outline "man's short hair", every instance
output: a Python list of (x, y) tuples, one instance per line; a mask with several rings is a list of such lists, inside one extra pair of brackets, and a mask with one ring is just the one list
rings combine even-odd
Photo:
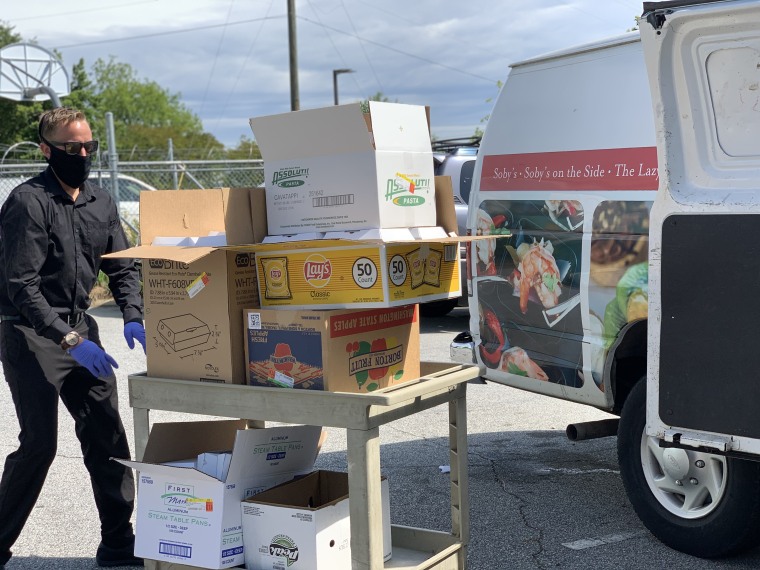
[(43, 112), (39, 118), (38, 132), (41, 138), (49, 139), (52, 133), (62, 126), (64, 126), (76, 121), (81, 121), (88, 122), (83, 112), (70, 107), (59, 107), (54, 109)]

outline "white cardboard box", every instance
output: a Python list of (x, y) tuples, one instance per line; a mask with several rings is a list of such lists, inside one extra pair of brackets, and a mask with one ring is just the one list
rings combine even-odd
[[(154, 424), (142, 462), (117, 460), (139, 471), (136, 528), (135, 554), (143, 558), (215, 569), (229, 568), (244, 563), (244, 550), (240, 503), (243, 499), (312, 470), (317, 453), (321, 427), (311, 426), (295, 426), (260, 429), (244, 429), (245, 421), (186, 422), (167, 424)], [(232, 449), (232, 457), (226, 479), (220, 480), (192, 468), (162, 465), (169, 462), (220, 449)]]
[(361, 103), (299, 111), (250, 119), (250, 124), (264, 160), (268, 234), (275, 235), (325, 231), (427, 226), (436, 226), (434, 168), (426, 110), (421, 106), (369, 101), (369, 114), (363, 113)]
[[(241, 502), (244, 541), (246, 548), (245, 562), (247, 570), (351, 570), (350, 529), (348, 473), (319, 470), (299, 479), (278, 486)], [(391, 559), (390, 511), (388, 481), (383, 477), (381, 484), (381, 493), (383, 513), (383, 532), (384, 560)]]

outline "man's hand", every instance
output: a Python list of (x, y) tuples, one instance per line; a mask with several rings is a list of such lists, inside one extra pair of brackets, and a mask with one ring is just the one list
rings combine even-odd
[(68, 350), (68, 352), (80, 365), (86, 368), (96, 377), (108, 377), (114, 375), (113, 368), (118, 368), (116, 361), (95, 343), (84, 338), (78, 345)]
[(146, 351), (146, 333), (143, 325), (138, 322), (129, 322), (124, 327), (124, 336), (130, 349), (134, 349), (136, 339), (142, 346), (145, 354)]

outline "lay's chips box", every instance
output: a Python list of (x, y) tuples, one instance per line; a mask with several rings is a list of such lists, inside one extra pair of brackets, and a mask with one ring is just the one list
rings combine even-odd
[(398, 307), (361, 310), (301, 310), (251, 309), (245, 311), (246, 359), (249, 385), (339, 392), (366, 393), (416, 379), (420, 376), (420, 347), (418, 305), (407, 305)]

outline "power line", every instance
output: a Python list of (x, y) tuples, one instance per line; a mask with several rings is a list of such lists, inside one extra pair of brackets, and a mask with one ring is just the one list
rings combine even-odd
[(56, 46), (52, 49), (63, 49), (117, 42), (122, 41), (127, 41), (178, 34), (211, 29), (228, 26), (247, 24), (264, 20), (285, 19), (285, 15), (271, 16), (260, 18), (255, 18), (220, 24), (214, 24), (203, 26), (158, 32), (118, 38), (114, 38), (71, 44)]
[(497, 80), (476, 74), (419, 56), (399, 49), (394, 47), (379, 43), (339, 29), (319, 23), (302, 16), (296, 16), (301, 20), (305, 21), (314, 25), (324, 27), (331, 30), (379, 47), (434, 65), (441, 67), (466, 75), (492, 83), (496, 83)]
[(234, 0), (230, 0), (230, 3), (221, 36), (218, 43), (217, 48), (208, 78), (201, 102), (200, 109), (198, 113), (199, 115), (202, 113), (215, 70), (224, 40), (234, 4)]
[(68, 16), (99, 11), (103, 11), (149, 3), (154, 3), (159, 0), (143, 0), (143, 1), (117, 5), (104, 6), (96, 8), (77, 10), (69, 10), (62, 12), (51, 14), (46, 14), (17, 18), (12, 19), (14, 22), (21, 21), (42, 19), (63, 16)]
[[(129, 41), (205, 30), (228, 26), (239, 25), (268, 20), (285, 19), (286, 15), (266, 16), (262, 18), (255, 18), (231, 22), (173, 30), (118, 38), (114, 38), (56, 46), (52, 49), (65, 49), (123, 41)], [(497, 80), (480, 75), (419, 56), (351, 33), (323, 24), (302, 16), (297, 16), (297, 18), (311, 24), (328, 29), (359, 40), (424, 62), (479, 79), (493, 83)]]
[[(373, 65), (364, 47), (364, 45), (360, 39), (359, 44), (370, 68), (380, 88), (380, 92), (384, 91), (382, 83), (379, 78)], [(354, 33), (358, 37), (357, 31), (353, 21), (347, 9), (343, 0), (341, 0), (341, 5), (350, 23)]]
[[(217, 118), (216, 126), (217, 128), (229, 104), (231, 98), (237, 87), (244, 70), (249, 60), (254, 48), (257, 43), (258, 39), (263, 28), (264, 23), (263, 20), (252, 40), (247, 53), (239, 70), (232, 88), (227, 92), (227, 96)], [(271, 11), (274, 0), (270, 0), (268, 7), (265, 14), (265, 18), (268, 17), (270, 11)]]

